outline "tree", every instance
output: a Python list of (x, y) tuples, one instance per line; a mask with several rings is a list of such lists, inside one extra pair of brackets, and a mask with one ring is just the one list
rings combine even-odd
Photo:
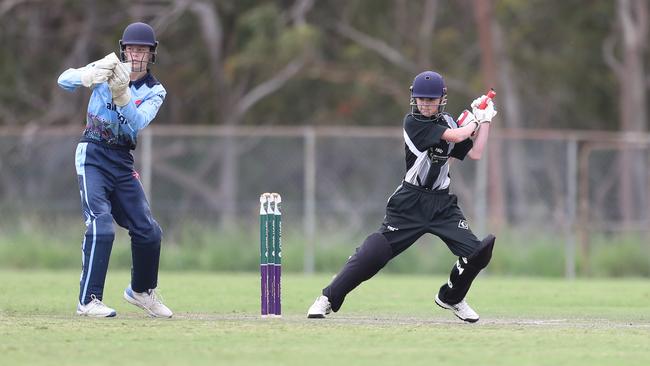
[[(157, 10), (158, 18), (152, 23), (166, 26), (164, 30), (178, 37), (195, 40), (190, 34), (200, 34), (202, 42), (201, 47), (190, 41), (192, 49), (202, 53), (197, 60), (201, 67), (190, 71), (198, 78), (204, 78), (202, 70), (207, 70), (209, 82), (203, 91), (213, 101), (204, 107), (215, 117), (213, 122), (228, 128), (243, 124), (246, 116), (254, 106), (286, 85), (311, 59), (318, 35), (304, 19), (314, 2), (310, 0), (297, 0), (286, 13), (274, 2), (268, 1), (261, 4), (245, 1), (233, 1), (216, 4), (210, 1), (193, 1), (176, 0), (168, 3), (166, 11)], [(238, 148), (234, 135), (228, 133), (220, 143), (210, 145), (191, 177), (195, 186), (204, 188), (194, 191), (222, 213), (222, 224), (227, 225), (233, 223), (237, 208), (237, 168)], [(160, 161), (156, 167), (168, 178), (187, 185), (187, 174)], [(218, 183), (215, 189), (204, 187), (207, 177), (215, 163), (219, 165)], [(167, 20), (168, 16), (183, 20), (176, 26)], [(189, 20), (182, 19), (187, 14), (197, 22), (188, 24)]]
[[(644, 67), (648, 38), (648, 5), (646, 1), (616, 0), (617, 20), (614, 33), (607, 37), (604, 43), (604, 56), (607, 63), (614, 73), (619, 83), (619, 109), (621, 130), (633, 133), (643, 132), (647, 130), (647, 112), (646, 108), (647, 96), (647, 79)], [(643, 167), (647, 164), (645, 155), (625, 147), (620, 155), (619, 162), (621, 182), (619, 188), (620, 206), (624, 223), (631, 223), (647, 205), (646, 190), (644, 186)], [(620, 42), (622, 60), (617, 59), (615, 52), (616, 41)]]

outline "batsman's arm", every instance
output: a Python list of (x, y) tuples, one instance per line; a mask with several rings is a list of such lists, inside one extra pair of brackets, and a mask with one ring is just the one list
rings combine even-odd
[(468, 153), (469, 157), (474, 160), (479, 160), (487, 143), (491, 121), (497, 114), (492, 98), (497, 94), (491, 89), (486, 96), (475, 99), (472, 103), (473, 113), (480, 122), (480, 126), (477, 132), (472, 149)]
[(126, 127), (132, 130), (132, 132), (136, 132), (146, 127), (154, 119), (166, 96), (166, 91), (162, 88), (159, 89), (155, 95), (143, 101), (137, 107), (133, 98), (125, 105), (121, 107), (117, 107), (118, 112), (122, 114), (126, 119)]
[(474, 160), (479, 160), (481, 157), (488, 140), (490, 125), (489, 123), (483, 123), (480, 127), (477, 133), (472, 149), (468, 153), (469, 157)]
[(441, 138), (449, 142), (458, 143), (470, 138), (479, 127), (479, 123), (471, 112), (464, 110), (456, 122), (456, 124), (460, 127), (456, 128), (446, 129)]

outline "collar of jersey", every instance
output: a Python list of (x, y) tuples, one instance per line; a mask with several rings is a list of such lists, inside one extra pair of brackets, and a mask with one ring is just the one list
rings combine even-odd
[(416, 117), (415, 114), (411, 113), (411, 116), (416, 120), (422, 122), (436, 122), (444, 124), (444, 116), (443, 118), (441, 113), (440, 117), (436, 117), (436, 115), (434, 115), (430, 117), (424, 117), (424, 116), (420, 114), (423, 117)]
[(131, 81), (129, 85), (135, 86), (138, 90), (142, 85), (146, 84), (149, 88), (151, 88), (158, 83), (158, 82), (148, 70), (147, 72), (144, 76), (139, 79), (135, 81)]

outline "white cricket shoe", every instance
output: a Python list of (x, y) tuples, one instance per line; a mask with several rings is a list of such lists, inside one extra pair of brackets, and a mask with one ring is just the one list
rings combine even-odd
[(307, 316), (309, 318), (325, 318), (325, 315), (331, 314), (331, 304), (326, 296), (320, 295), (315, 301), (313, 305), (309, 308)]
[(460, 302), (456, 304), (451, 305), (444, 302), (439, 298), (438, 294), (436, 294), (435, 299), (435, 303), (442, 308), (450, 310), (460, 319), (466, 322), (473, 323), (479, 321), (479, 316), (467, 303), (464, 299)]
[(87, 304), (84, 305), (78, 302), (76, 313), (81, 316), (98, 317), (98, 318), (105, 317), (115, 317), (117, 312), (113, 309), (107, 306), (100, 300), (95, 297), (95, 295), (91, 295), (91, 301)]
[(156, 293), (155, 289), (151, 289), (145, 292), (139, 293), (132, 290), (131, 285), (129, 285), (124, 292), (124, 297), (126, 301), (145, 310), (151, 317), (158, 317), (171, 318), (173, 314), (169, 308), (162, 303), (162, 299)]

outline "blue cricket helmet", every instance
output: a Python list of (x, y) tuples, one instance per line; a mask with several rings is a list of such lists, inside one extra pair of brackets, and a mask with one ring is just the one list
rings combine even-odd
[(150, 25), (141, 22), (137, 22), (128, 25), (125, 29), (123, 33), (122, 39), (119, 40), (120, 50), (120, 57), (124, 63), (126, 59), (124, 52), (127, 45), (134, 45), (149, 46), (151, 51), (151, 56), (148, 63), (154, 64), (156, 57), (156, 50), (158, 43), (156, 39), (154, 30)]
[(416, 98), (441, 98), (446, 95), (446, 88), (443, 77), (438, 73), (431, 71), (424, 71), (416, 76), (411, 87), (411, 97)]
[(438, 113), (434, 116), (437, 118), (444, 112), (447, 101), (447, 89), (443, 77), (435, 71), (424, 71), (417, 75), (414, 79), (413, 83), (410, 88), (411, 94), (410, 103), (413, 115), (417, 117), (422, 117), (420, 113), (417, 109), (415, 98), (431, 98), (440, 99), (438, 107)]

